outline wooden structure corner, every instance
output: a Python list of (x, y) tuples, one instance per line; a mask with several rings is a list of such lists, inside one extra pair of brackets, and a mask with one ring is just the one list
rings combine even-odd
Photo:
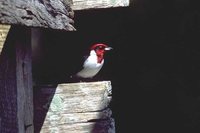
[(14, 133), (36, 133), (63, 132), (72, 133), (76, 132), (81, 133), (87, 132), (96, 133), (115, 133), (115, 122), (112, 116), (112, 112), (110, 106), (112, 99), (112, 89), (110, 81), (105, 81), (81, 83), (67, 83), (59, 84), (55, 87), (43, 86), (33, 86), (32, 79), (32, 39), (31, 30), (33, 27), (69, 31), (76, 31), (74, 25), (74, 10), (82, 10), (102, 8), (120, 7), (129, 6), (129, 0), (105, 0), (99, 1), (59, 0), (22, 0), (0, 0), (0, 24), (6, 24), (6, 26), (0, 25), (0, 32), (2, 36), (0, 42), (0, 133), (5, 133), (9, 132)]

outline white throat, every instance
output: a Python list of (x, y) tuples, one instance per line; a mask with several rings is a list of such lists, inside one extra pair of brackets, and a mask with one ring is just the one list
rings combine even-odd
[(104, 63), (104, 61), (103, 59), (101, 63), (98, 63), (98, 61), (96, 53), (93, 49), (92, 51), (91, 49), (89, 57), (87, 58), (83, 65), (83, 69), (79, 72), (78, 71), (77, 76), (85, 78), (91, 78), (95, 76), (100, 70), (102, 67)]

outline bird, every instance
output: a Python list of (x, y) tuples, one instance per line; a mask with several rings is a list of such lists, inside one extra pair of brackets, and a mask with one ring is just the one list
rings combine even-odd
[(86, 55), (84, 60), (82, 64), (82, 67), (79, 71), (69, 77), (72, 79), (75, 79), (76, 82), (77, 80), (81, 82), (84, 81), (91, 81), (99, 72), (102, 68), (104, 64), (104, 57), (106, 52), (113, 49), (113, 48), (107, 45), (108, 44), (100, 43), (96, 43), (92, 45), (91, 45), (89, 49), (89, 55)]

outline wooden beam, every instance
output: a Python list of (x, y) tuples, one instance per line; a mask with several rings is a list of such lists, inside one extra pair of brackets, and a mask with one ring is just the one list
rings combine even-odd
[(96, 133), (115, 133), (114, 119), (112, 117), (112, 112), (110, 108), (111, 98), (111, 81), (102, 81), (98, 82), (66, 83), (60, 84), (56, 87), (41, 86), (35, 87), (34, 92), (34, 101), (35, 111), (34, 115), (35, 131), (45, 133), (53, 132), (82, 133), (86, 132), (91, 133), (95, 132)]
[(73, 0), (72, 9), (75, 10), (84, 10), (93, 9), (106, 8), (121, 7), (125, 7), (129, 6), (130, 0)]
[(70, 31), (74, 31), (76, 30), (73, 25), (73, 11), (70, 6), (71, 0), (0, 0), (0, 23), (5, 24), (9, 24), (22, 25), (34, 27), (40, 27), (56, 29), (60, 29)]
[(49, 125), (49, 127), (44, 127), (41, 131), (41, 133), (52, 133), (50, 132), (59, 133), (116, 133), (115, 130), (114, 119), (110, 118), (112, 119), (102, 120), (97, 121), (99, 122), (88, 122), (69, 124), (63, 124), (62, 126), (62, 124), (58, 126), (53, 126)]
[(32, 78), (32, 65), (31, 42), (31, 29), (20, 27), (16, 27), (15, 32), (16, 30), (15, 34), (19, 34), (17, 39), (16, 40), (16, 64), (17, 90), (17, 101), (18, 119), (19, 133), (33, 133), (33, 128), (34, 130), (33, 123), (33, 97)]
[(31, 58), (31, 30), (27, 28), (23, 27), (11, 27), (0, 57), (0, 132), (3, 133), (11, 132), (16, 133), (33, 133), (33, 102), (32, 89)]

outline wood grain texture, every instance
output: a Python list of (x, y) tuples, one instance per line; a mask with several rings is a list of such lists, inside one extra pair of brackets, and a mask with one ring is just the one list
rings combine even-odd
[(18, 119), (19, 133), (33, 133), (33, 96), (32, 77), (32, 69), (31, 43), (31, 29), (26, 27), (14, 27), (15, 33), (16, 34), (18, 34), (18, 38), (16, 40), (16, 65), (17, 89), (17, 101)]
[(112, 100), (112, 90), (110, 81), (102, 81), (100, 82), (96, 82), (66, 83), (60, 84), (55, 87), (39, 87), (39, 86), (34, 89), (35, 121), (35, 127), (37, 132), (47, 133), (50, 132), (56, 132), (63, 133), (67, 131), (69, 133), (86, 133), (84, 132), (93, 133), (115, 133), (114, 119), (112, 117), (112, 112), (110, 108), (110, 104)]
[(125, 7), (129, 6), (129, 0), (73, 0), (73, 1), (72, 9), (75, 10), (86, 10), (91, 9), (106, 8), (121, 7)]
[(40, 132), (43, 133), (52, 133), (50, 132), (57, 133), (115, 133), (115, 127), (114, 123), (115, 125), (114, 119), (111, 118), (109, 119), (96, 122), (79, 123), (70, 124), (66, 124), (57, 126), (51, 126), (43, 128)]
[(13, 39), (14, 37), (14, 33), (12, 32), (8, 34), (9, 41), (6, 41), (0, 57), (0, 132), (3, 133), (14, 132), (18, 132), (17, 112), (17, 98), (16, 79), (16, 63), (15, 48)]
[(113, 112), (109, 109), (106, 109), (102, 111), (90, 112), (86, 112), (83, 114), (82, 112), (78, 113), (66, 113), (66, 114), (64, 113), (61, 115), (57, 113), (48, 112), (46, 118), (46, 120), (43, 125), (44, 127), (48, 127), (50, 125), (56, 126), (57, 125), (68, 124), (79, 123), (83, 123), (94, 120), (101, 119), (107, 119), (111, 117), (112, 113)]
[(60, 29), (70, 31), (74, 31), (76, 30), (73, 25), (73, 11), (71, 8), (70, 4), (70, 0), (22, 0), (24, 1), (18, 0), (0, 0), (0, 23), (7, 24), (12, 24), (29, 26), (34, 27), (40, 27), (56, 29)]
[(11, 30), (9, 31), (8, 38), (6, 41), (0, 57), (0, 133), (33, 133), (33, 111), (32, 86), (31, 63), (31, 56), (30, 29), (24, 27), (20, 27), (11, 27)]

